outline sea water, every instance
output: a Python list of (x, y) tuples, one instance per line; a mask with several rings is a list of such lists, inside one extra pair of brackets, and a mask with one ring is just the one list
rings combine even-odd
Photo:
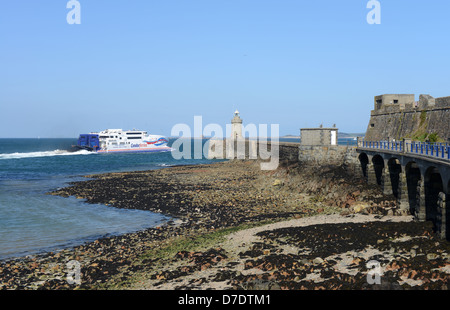
[(147, 211), (138, 210), (120, 209), (109, 206), (89, 204), (83, 200), (72, 197), (66, 198), (45, 194), (59, 188), (69, 186), (69, 182), (86, 180), (85, 175), (101, 173), (159, 169), (176, 165), (210, 163), (206, 158), (175, 160), (170, 152), (126, 154), (97, 154), (86, 151), (68, 152), (72, 145), (76, 144), (76, 139), (0, 139), (0, 259), (5, 259), (40, 253), (78, 245), (103, 237), (133, 232), (158, 225), (169, 220), (169, 217)]
[[(76, 139), (0, 139), (0, 259), (24, 256), (74, 246), (103, 237), (137, 231), (157, 225), (170, 220), (167, 216), (146, 211), (138, 210), (120, 209), (109, 206), (88, 204), (84, 201), (73, 197), (65, 198), (45, 194), (59, 188), (69, 186), (69, 182), (86, 180), (85, 175), (102, 173), (159, 169), (176, 165), (213, 163), (199, 154), (192, 154), (191, 159), (176, 160), (170, 152), (154, 153), (137, 153), (97, 154), (86, 151), (68, 152), (72, 145), (76, 144)], [(199, 141), (191, 140), (191, 152), (199, 151), (193, 145)], [(343, 145), (353, 144), (353, 140), (338, 140)], [(299, 142), (295, 139), (281, 139), (280, 142)], [(175, 140), (171, 139), (168, 146), (172, 145)], [(208, 140), (202, 139), (203, 145)]]

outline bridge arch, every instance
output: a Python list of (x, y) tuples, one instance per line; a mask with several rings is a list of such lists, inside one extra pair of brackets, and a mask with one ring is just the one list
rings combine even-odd
[(361, 165), (363, 176), (366, 181), (368, 180), (368, 172), (369, 158), (367, 154), (365, 153), (361, 153), (358, 157), (359, 161)]
[(440, 228), (436, 226), (438, 218), (439, 204), (442, 198), (440, 194), (443, 192), (443, 183), (441, 175), (438, 169), (433, 166), (429, 166), (426, 171), (424, 178), (425, 202), (426, 220), (432, 221), (436, 229)]
[(420, 202), (421, 198), (424, 199), (424, 197), (420, 197), (421, 193), (422, 179), (422, 174), (418, 164), (414, 161), (409, 161), (405, 166), (405, 170), (407, 185), (408, 196), (409, 206), (410, 213), (417, 216), (420, 210)]
[(383, 157), (377, 154), (373, 156), (372, 161), (373, 166), (375, 174), (376, 179), (376, 183), (381, 186), (383, 185), (383, 171), (385, 166), (384, 162)]
[(387, 165), (388, 167), (390, 181), (392, 188), (392, 193), (396, 198), (400, 198), (401, 193), (400, 188), (400, 175), (402, 172), (402, 167), (400, 162), (398, 158), (394, 157), (391, 157), (388, 161)]

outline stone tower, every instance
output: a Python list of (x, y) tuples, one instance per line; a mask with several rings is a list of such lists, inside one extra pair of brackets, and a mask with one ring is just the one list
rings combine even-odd
[(242, 120), (239, 115), (239, 111), (237, 109), (234, 113), (234, 117), (231, 122), (232, 126), (231, 131), (231, 138), (234, 139), (241, 139), (243, 138), (242, 133)]

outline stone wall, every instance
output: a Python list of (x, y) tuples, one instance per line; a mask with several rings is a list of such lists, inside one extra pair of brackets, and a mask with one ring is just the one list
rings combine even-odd
[(321, 165), (328, 165), (332, 164), (337, 166), (344, 165), (359, 167), (360, 165), (358, 158), (358, 155), (356, 151), (356, 147), (346, 146), (300, 146), (298, 153), (298, 160), (301, 162), (307, 162), (316, 164)]
[(211, 159), (246, 160), (256, 160), (260, 162), (262, 170), (274, 170), (278, 168), (279, 164), (297, 162), (299, 153), (298, 149), (299, 143), (279, 142), (274, 144), (270, 142), (261, 143), (260, 141), (244, 139), (211, 139), (208, 143), (208, 151), (207, 158)]
[[(268, 141), (266, 146), (263, 142), (262, 146), (257, 140), (240, 139), (236, 140), (228, 139), (213, 139), (208, 142), (208, 158), (213, 159), (261, 159), (261, 154), (263, 159), (267, 159), (267, 153), (272, 152), (272, 144)], [(299, 143), (285, 142), (280, 142), (277, 144), (278, 150), (277, 152), (280, 160), (297, 161), (299, 152)]]
[[(315, 164), (351, 165), (360, 166), (355, 146), (303, 146), (298, 143), (280, 142), (277, 145), (280, 162), (283, 161), (295, 162), (293, 161), (308, 162)], [(230, 142), (233, 140), (211, 140), (208, 154), (208, 158), (225, 159), (261, 159), (261, 153), (272, 152), (272, 146), (270, 142), (266, 145), (261, 146), (257, 141), (242, 140)], [(240, 152), (237, 144), (241, 143)]]

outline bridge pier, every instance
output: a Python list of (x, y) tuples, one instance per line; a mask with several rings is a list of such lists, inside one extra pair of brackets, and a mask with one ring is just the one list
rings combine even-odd
[(423, 178), (422, 179), (418, 181), (417, 190), (418, 196), (417, 198), (418, 202), (417, 207), (414, 214), (416, 218), (420, 221), (426, 221), (426, 201), (425, 188), (425, 184)]
[(392, 179), (389, 166), (387, 163), (384, 168), (383, 175), (383, 180), (382, 184), (383, 194), (386, 195), (392, 195), (393, 193), (392, 184), (391, 179)]
[(375, 171), (374, 164), (371, 162), (370, 161), (367, 165), (367, 181), (369, 185), (377, 185), (377, 179)]
[(405, 211), (409, 211), (410, 207), (408, 196), (407, 178), (405, 170), (402, 166), (399, 176), (399, 182), (398, 197), (397, 197), (400, 208), (400, 210)]
[(447, 201), (446, 203), (447, 198), (445, 193), (441, 192), (439, 194), (437, 213), (436, 220), (436, 231), (439, 236), (443, 239), (448, 237), (447, 216)]

